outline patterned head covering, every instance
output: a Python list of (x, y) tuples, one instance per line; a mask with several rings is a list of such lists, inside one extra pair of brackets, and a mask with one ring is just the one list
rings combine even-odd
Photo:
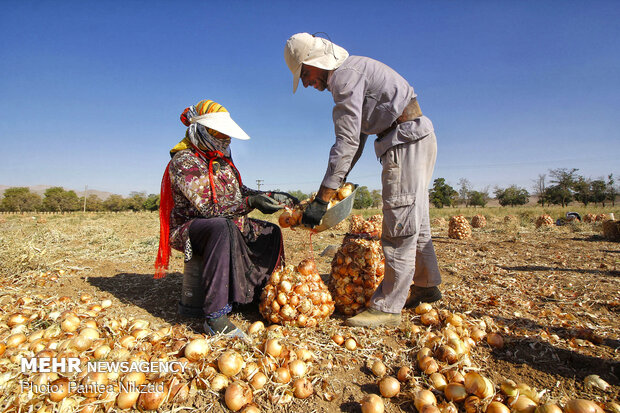
[(204, 151), (211, 151), (215, 150), (221, 152), (228, 157), (230, 153), (229, 145), (231, 140), (229, 136), (196, 122), (192, 122), (193, 118), (210, 113), (224, 112), (228, 112), (223, 106), (211, 100), (202, 100), (196, 104), (185, 109), (181, 115), (181, 120), (188, 128), (186, 134), (186, 138), (188, 138), (194, 146)]

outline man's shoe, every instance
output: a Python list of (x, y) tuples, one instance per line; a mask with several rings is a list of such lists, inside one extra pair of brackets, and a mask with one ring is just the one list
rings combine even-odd
[(441, 292), (438, 287), (423, 287), (413, 286), (413, 288), (411, 289), (409, 298), (406, 300), (405, 307), (417, 307), (421, 302), (429, 303), (436, 302), (442, 298)]
[(349, 318), (345, 321), (345, 325), (356, 327), (368, 327), (372, 328), (379, 327), (394, 327), (399, 325), (401, 317), (400, 313), (397, 314), (393, 313), (389, 313), (371, 308), (369, 308), (353, 317)]

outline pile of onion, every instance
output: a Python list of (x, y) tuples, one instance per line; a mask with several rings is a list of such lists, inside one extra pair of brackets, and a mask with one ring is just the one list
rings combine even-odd
[(317, 271), (314, 261), (305, 258), (297, 267), (288, 266), (273, 273), (270, 278), (262, 293), (259, 309), (264, 318), (272, 323), (302, 327), (314, 327), (320, 321), (329, 317), (334, 312), (334, 302), (330, 293)]
[(330, 287), (338, 311), (347, 315), (353, 315), (366, 308), (374, 292), (382, 280), (384, 273), (384, 258), (379, 240), (371, 239), (370, 233), (367, 238), (361, 235), (359, 233), (346, 235), (341, 246), (333, 258), (330, 282)]
[[(278, 223), (281, 228), (295, 227), (296, 226), (301, 225), (301, 219), (305, 208), (315, 197), (310, 198), (302, 201), (297, 205), (292, 208), (286, 207), (278, 219)], [(331, 208), (342, 200), (351, 195), (354, 189), (354, 184), (350, 183), (345, 183), (337, 190), (328, 204), (327, 209)]]
[(456, 239), (465, 239), (471, 237), (471, 227), (469, 223), (466, 218), (462, 215), (450, 217), (448, 233), (449, 238)]

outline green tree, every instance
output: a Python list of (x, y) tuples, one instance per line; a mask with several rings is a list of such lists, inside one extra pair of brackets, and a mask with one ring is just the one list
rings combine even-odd
[(146, 193), (142, 192), (130, 192), (129, 197), (124, 200), (125, 204), (125, 209), (133, 211), (139, 211), (144, 210), (144, 204), (146, 200)]
[(593, 201), (592, 188), (592, 181), (588, 180), (579, 175), (573, 185), (574, 195), (574, 199), (582, 203), (586, 206)]
[(602, 203), (603, 206), (605, 206), (605, 202), (607, 197), (606, 192), (607, 187), (606, 182), (602, 179), (598, 179), (596, 180), (592, 180), (590, 183), (591, 202), (594, 202), (595, 204)]
[(8, 212), (17, 212), (34, 211), (40, 208), (42, 200), (38, 194), (30, 192), (29, 188), (25, 187), (13, 187), (5, 189), (4, 196), (0, 205), (0, 210)]
[(44, 210), (52, 212), (57, 212), (76, 211), (80, 209), (80, 204), (78, 196), (73, 190), (67, 191), (61, 187), (52, 187), (45, 190), (44, 197), (42, 204)]
[(358, 209), (363, 209), (371, 207), (373, 201), (370, 192), (366, 186), (361, 186), (357, 188), (353, 205), (353, 208)]
[(104, 210), (108, 211), (117, 212), (124, 210), (126, 205), (123, 197), (119, 195), (114, 194), (109, 196), (103, 203)]
[[(95, 194), (90, 194), (86, 199), (86, 211), (92, 211), (90, 212), (98, 211), (102, 211), (103, 209), (103, 203), (101, 199)], [(81, 198), (80, 199), (80, 204), (82, 204), (82, 206), (84, 201), (83, 197)]]
[(479, 191), (470, 191), (469, 196), (469, 205), (474, 206), (478, 206), (482, 207), (486, 206), (486, 205), (488, 201), (488, 195), (483, 192)]
[(380, 208), (382, 205), (382, 195), (381, 190), (376, 189), (371, 191), (372, 204), (371, 207), (374, 208)]
[(158, 194), (149, 194), (145, 201), (143, 205), (145, 210), (150, 211), (156, 211), (159, 209), (160, 203), (160, 195)]
[(527, 190), (523, 188), (517, 187), (516, 185), (512, 185), (509, 187), (504, 189), (498, 188), (494, 191), (496, 198), (501, 206), (508, 206), (525, 205), (529, 200), (529, 194)]
[(294, 191), (289, 192), (289, 194), (295, 197), (300, 201), (304, 200), (309, 198), (309, 195), (302, 192), (303, 191), (298, 190), (294, 190)]
[(458, 193), (459, 195), (459, 203), (464, 203), (466, 207), (470, 205), (470, 194), (472, 191), (472, 186), (469, 180), (465, 179), (466, 178), (461, 178), (458, 183), (459, 187)]
[(539, 174), (538, 178), (534, 182), (534, 196), (538, 197), (538, 203), (544, 208), (546, 201), (546, 174)]
[(565, 168), (551, 169), (549, 172), (552, 178), (550, 182), (555, 184), (554, 186), (549, 188), (549, 194), (551, 194), (551, 203), (555, 204), (559, 204), (563, 207), (567, 206), (574, 198), (574, 190), (577, 179), (576, 173), (578, 170), (577, 168), (567, 169)]
[(615, 201), (618, 195), (618, 189), (615, 185), (615, 181), (612, 173), (608, 176), (607, 189), (607, 200), (611, 201), (613, 207), (614, 205), (615, 207)]
[(456, 190), (446, 183), (444, 178), (438, 178), (434, 180), (433, 187), (429, 193), (430, 202), (437, 208), (442, 208), (445, 206), (450, 206), (454, 205), (459, 194)]

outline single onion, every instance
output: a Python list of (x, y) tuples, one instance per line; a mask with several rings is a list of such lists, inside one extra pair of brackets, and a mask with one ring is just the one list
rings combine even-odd
[(400, 383), (395, 377), (388, 376), (381, 379), (379, 383), (379, 387), (381, 395), (387, 398), (395, 397), (400, 391)]
[(250, 383), (254, 389), (259, 390), (263, 388), (267, 382), (268, 379), (266, 375), (262, 372), (258, 372), (251, 378)]
[(272, 338), (265, 341), (264, 349), (265, 353), (266, 353), (274, 357), (279, 357), (282, 352), (282, 346), (279, 341), (279, 340), (275, 338)]
[(291, 212), (287, 210), (285, 210), (279, 217), (278, 219), (278, 223), (281, 228), (287, 228), (291, 226), (291, 223), (290, 223), (292, 216)]
[(157, 410), (163, 403), (167, 395), (167, 389), (165, 388), (162, 389), (161, 386), (156, 385), (149, 391), (141, 393), (138, 399), (138, 407), (144, 410)]
[(140, 395), (140, 390), (121, 390), (116, 399), (116, 405), (119, 409), (123, 410), (128, 409), (134, 407)]
[(290, 371), (290, 373), (293, 378), (297, 378), (301, 377), (305, 375), (307, 370), (307, 366), (305, 362), (301, 360), (297, 359), (289, 363), (288, 367)]
[(504, 341), (502, 337), (499, 333), (491, 333), (489, 334), (488, 334), (486, 339), (488, 344), (493, 347), (498, 348), (502, 348), (504, 344)]
[(123, 377), (122, 382), (125, 386), (129, 386), (129, 383), (133, 383), (137, 386), (139, 386), (145, 383), (146, 381), (146, 377), (145, 373), (137, 371), (133, 371), (128, 373)]
[(285, 367), (280, 367), (276, 369), (274, 373), (273, 378), (276, 383), (283, 384), (288, 383), (291, 379), (291, 375), (289, 369)]
[(354, 186), (348, 182), (341, 187), (337, 190), (337, 196), (339, 200), (342, 200), (346, 198), (352, 193)]
[(434, 355), (433, 354), (430, 348), (426, 347), (423, 347), (417, 352), (416, 357), (418, 361), (418, 362), (425, 357), (430, 356)]
[(456, 370), (449, 370), (445, 372), (446, 380), (447, 378), (448, 383), (464, 383), (464, 378), (462, 374), (458, 371)]
[(301, 360), (305, 362), (312, 361), (310, 360), (314, 359), (314, 354), (308, 349), (304, 348), (300, 348), (295, 351), (295, 352), (299, 360)]
[(295, 397), (302, 399), (306, 398), (313, 394), (313, 388), (312, 384), (308, 379), (304, 378), (299, 378), (294, 381), (293, 386), (293, 393)]
[(58, 402), (65, 398), (69, 393), (69, 380), (63, 377), (56, 380), (51, 383), (50, 388), (50, 392), (49, 396), (50, 400), (54, 402)]
[(345, 340), (344, 345), (345, 348), (351, 351), (355, 350), (357, 347), (357, 343), (355, 339), (350, 337)]
[(414, 400), (414, 404), (417, 410), (421, 411), (424, 406), (429, 405), (436, 405), (437, 401), (435, 395), (429, 390), (424, 389), (419, 391), (415, 395)]
[(468, 372), (464, 378), (464, 385), (468, 393), (478, 396), (480, 398), (486, 398), (491, 396), (494, 392), (494, 387), (492, 383), (486, 378), (476, 372)]
[(447, 383), (446, 379), (444, 375), (438, 372), (436, 372), (431, 374), (429, 378), (433, 386), (436, 390), (443, 391), (447, 384)]
[(431, 304), (427, 303), (421, 303), (416, 307), (415, 312), (416, 314), (421, 315), (427, 313), (432, 310), (432, 308)]
[(485, 413), (510, 413), (510, 409), (505, 405), (501, 402), (493, 401), (487, 407)]
[(252, 335), (255, 334), (256, 334), (265, 329), (265, 326), (263, 322), (261, 321), (257, 321), (253, 323), (252, 323), (248, 329), (248, 334)]
[(6, 339), (6, 347), (8, 348), (12, 348), (17, 347), (28, 340), (25, 334), (21, 333), (17, 333), (10, 336)]
[(110, 353), (111, 349), (108, 345), (103, 344), (103, 345), (98, 346), (93, 352), (93, 356), (98, 359), (104, 358)]
[(398, 370), (397, 375), (397, 379), (402, 382), (404, 382), (408, 381), (411, 377), (411, 370), (408, 366), (403, 366)]
[(468, 413), (476, 413), (479, 411), (480, 399), (480, 398), (474, 395), (471, 395), (465, 399), (464, 406), (465, 412)]
[(344, 338), (342, 335), (338, 334), (333, 334), (331, 338), (337, 345), (342, 345), (344, 342)]
[(201, 338), (197, 338), (188, 343), (184, 350), (184, 354), (187, 359), (191, 361), (195, 361), (203, 359), (206, 357), (209, 351), (209, 346), (207, 340)]
[(18, 313), (10, 315), (7, 321), (7, 325), (12, 328), (17, 325), (25, 324), (28, 320), (28, 318), (24, 315), (20, 313)]
[(228, 377), (223, 374), (219, 373), (218, 372), (211, 380), (210, 386), (213, 391), (218, 392), (225, 388), (229, 385), (229, 381)]
[(419, 413), (441, 413), (441, 411), (437, 406), (433, 405), (425, 405)]
[(225, 402), (228, 408), (233, 411), (237, 411), (252, 401), (252, 392), (248, 385), (240, 381), (236, 381), (227, 387), (225, 394)]
[(238, 374), (242, 369), (244, 365), (244, 361), (240, 354), (233, 350), (229, 350), (222, 353), (218, 359), (218, 367), (221, 373), (222, 373), (229, 377), (232, 377)]
[(371, 368), (372, 373), (377, 377), (382, 377), (386, 374), (387, 370), (386, 366), (383, 362), (379, 360), (375, 360), (372, 364), (370, 370)]
[(421, 316), (420, 320), (422, 324), (426, 326), (437, 325), (440, 323), (438, 314), (434, 311), (428, 311), (430, 312), (423, 313)]
[(85, 390), (82, 394), (88, 398), (94, 398), (98, 397), (100, 393), (99, 390), (108, 384), (109, 381), (107, 373), (103, 372), (91, 372), (86, 375), (82, 381), (83, 387)]
[(471, 333), (470, 336), (475, 342), (479, 342), (481, 340), (486, 336), (486, 332), (478, 328), (474, 328)]
[(361, 403), (361, 407), (362, 413), (384, 413), (384, 405), (383, 401), (379, 395), (373, 394), (368, 394), (362, 399)]
[(316, 265), (314, 261), (310, 259), (305, 259), (301, 261), (297, 267), (297, 271), (303, 275), (307, 276), (308, 275), (316, 273), (317, 271)]
[(562, 413), (562, 409), (557, 405), (552, 403), (547, 403), (536, 407), (536, 408), (533, 413)]
[(438, 371), (439, 367), (436, 361), (432, 358), (433, 357), (427, 356), (423, 358), (418, 363), (420, 368), (425, 374), (429, 375)]
[[(80, 404), (80, 408), (77, 413), (94, 413), (97, 411), (99, 404), (96, 399), (92, 398), (85, 398)], [(39, 413), (39, 411), (36, 412)]]
[(583, 399), (571, 399), (566, 403), (565, 408), (566, 413), (602, 413), (603, 411), (597, 404), (591, 401)]
[(518, 397), (511, 397), (508, 399), (508, 403), (514, 413), (533, 413), (536, 407), (536, 403), (529, 398), (523, 395), (519, 395)]
[(255, 404), (253, 403), (251, 403), (247, 405), (241, 410), (241, 413), (260, 413), (261, 411), (259, 407)]
[(468, 395), (464, 385), (457, 383), (449, 383), (444, 389), (444, 393), (447, 400), (451, 401), (460, 402), (465, 400)]

